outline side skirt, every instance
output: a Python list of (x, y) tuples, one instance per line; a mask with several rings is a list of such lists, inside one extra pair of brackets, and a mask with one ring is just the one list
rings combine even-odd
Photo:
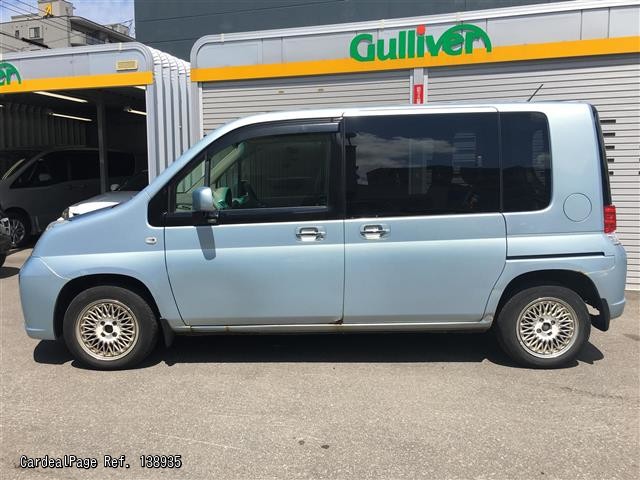
[(493, 318), (490, 316), (478, 322), (402, 323), (343, 324), (298, 324), (276, 325), (229, 325), (221, 326), (217, 325), (205, 326), (180, 327), (174, 330), (176, 334), (277, 334), (296, 333), (300, 334), (311, 333), (355, 333), (378, 332), (420, 332), (431, 331), (436, 332), (459, 331), (481, 332), (490, 329)]

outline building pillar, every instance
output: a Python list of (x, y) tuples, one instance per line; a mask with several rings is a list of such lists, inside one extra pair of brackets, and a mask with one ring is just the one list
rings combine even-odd
[(97, 129), (99, 158), (100, 178), (100, 190), (102, 194), (110, 190), (108, 174), (107, 136), (106, 111), (103, 99), (99, 98), (96, 105), (97, 109)]

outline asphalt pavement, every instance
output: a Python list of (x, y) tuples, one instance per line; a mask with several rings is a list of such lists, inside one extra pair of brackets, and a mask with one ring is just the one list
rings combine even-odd
[[(146, 364), (129, 371), (100, 372), (84, 369), (73, 360), (62, 343), (29, 339), (24, 332), (18, 293), (18, 269), (31, 251), (14, 251), (0, 271), (1, 479), (265, 479), (269, 478), (368, 479), (640, 479), (640, 317), (638, 292), (628, 292), (626, 315), (613, 321), (609, 333), (592, 330), (591, 340), (574, 364), (559, 370), (541, 371), (515, 367), (499, 349), (491, 334), (437, 334), (178, 337), (170, 349), (159, 347)], [(97, 460), (97, 468), (21, 468), (21, 463), (48, 455), (50, 459), (66, 455)], [(140, 455), (181, 455), (181, 468), (167, 469), (141, 468)], [(104, 455), (126, 459), (116, 468), (104, 468)]]

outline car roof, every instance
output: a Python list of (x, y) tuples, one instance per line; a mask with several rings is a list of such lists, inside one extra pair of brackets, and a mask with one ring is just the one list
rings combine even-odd
[(417, 105), (406, 104), (378, 106), (334, 108), (307, 109), (261, 113), (241, 118), (228, 124), (232, 129), (240, 126), (266, 122), (320, 118), (339, 118), (347, 116), (354, 116), (374, 113), (397, 112), (398, 114), (448, 110), (455, 111), (474, 110), (498, 110), (521, 111), (537, 110), (545, 107), (582, 104), (583, 105), (590, 105), (586, 102), (566, 101), (549, 101), (539, 102), (515, 101), (509, 102), (504, 101), (500, 102), (433, 103)]

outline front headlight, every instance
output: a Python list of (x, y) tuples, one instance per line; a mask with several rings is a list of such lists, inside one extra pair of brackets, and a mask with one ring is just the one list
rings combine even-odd
[(70, 215), (69, 214), (70, 211), (68, 207), (62, 212), (62, 215), (61, 215), (64, 220), (68, 220)]

